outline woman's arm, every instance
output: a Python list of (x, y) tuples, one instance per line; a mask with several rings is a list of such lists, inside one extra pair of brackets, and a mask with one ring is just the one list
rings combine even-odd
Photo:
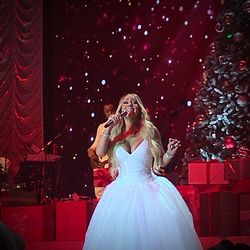
[(163, 163), (163, 167), (167, 166), (168, 164), (172, 159), (177, 151), (177, 150), (181, 145), (179, 141), (175, 139), (170, 138), (169, 141), (167, 149), (168, 150), (164, 153), (162, 161)]
[(99, 140), (97, 144), (96, 150), (96, 154), (100, 157), (102, 157), (106, 155), (107, 154), (110, 141), (110, 134), (112, 129), (115, 125), (116, 124), (120, 121), (121, 117), (120, 116), (116, 114), (111, 114), (113, 115), (110, 115), (106, 123), (107, 125), (110, 121), (111, 122), (109, 126), (105, 128), (103, 132), (100, 136)]
[(102, 157), (106, 155), (108, 150), (110, 139), (110, 134), (111, 130), (109, 126), (107, 129), (106, 127), (104, 131), (99, 137), (99, 139), (97, 144), (96, 151), (97, 156)]

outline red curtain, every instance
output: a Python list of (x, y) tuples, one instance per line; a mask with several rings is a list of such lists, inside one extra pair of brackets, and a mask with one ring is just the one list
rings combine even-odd
[(0, 3), (0, 157), (11, 161), (9, 171), (13, 177), (18, 170), (19, 163), (24, 160), (27, 155), (30, 145), (34, 144), (39, 147), (43, 147), (43, 103), (42, 70), (42, 0), (2, 0)]

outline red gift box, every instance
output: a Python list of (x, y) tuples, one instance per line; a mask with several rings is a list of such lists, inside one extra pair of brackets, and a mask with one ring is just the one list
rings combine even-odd
[(193, 185), (184, 185), (182, 186), (176, 186), (177, 189), (180, 193), (187, 204), (190, 210), (191, 211), (195, 221), (196, 220), (197, 220), (199, 215), (198, 211), (199, 207), (199, 196), (197, 190), (197, 188)]
[(193, 185), (184, 185), (180, 186), (176, 186), (177, 189), (180, 193), (185, 201), (191, 212), (193, 217), (194, 223), (195, 228), (198, 233), (199, 231), (199, 194), (197, 189), (198, 188)]
[(202, 161), (196, 162), (190, 162), (188, 165), (188, 183), (191, 184), (205, 184), (207, 183), (208, 175), (208, 166), (207, 162)]
[(36, 206), (38, 203), (37, 197), (37, 193), (36, 192), (20, 191), (2, 191), (1, 194), (0, 202), (2, 207), (19, 207), (31, 205), (32, 206)]
[(109, 172), (110, 171), (106, 168), (101, 168), (97, 169), (94, 169), (94, 176), (93, 174), (94, 180), (94, 187), (104, 187), (108, 185), (108, 184), (112, 182), (113, 179)]
[(97, 204), (96, 200), (91, 201), (74, 201), (58, 202), (56, 205), (56, 241), (82, 241), (84, 240), (87, 227), (93, 212)]
[(223, 162), (213, 161), (205, 162), (207, 161), (193, 161), (188, 164), (188, 183), (191, 184), (229, 184), (228, 180), (225, 180), (224, 175), (224, 164)]
[(19, 234), (27, 241), (53, 241), (55, 237), (54, 236), (54, 206), (38, 206), (16, 207), (9, 207), (1, 208), (1, 218), (4, 223), (15, 232)]
[(239, 220), (239, 196), (237, 193), (229, 192), (215, 192), (213, 193), (204, 193), (200, 194), (200, 236), (226, 236), (239, 235), (240, 231)]
[(199, 194), (204, 193), (221, 192), (230, 191), (229, 185), (219, 184), (205, 184), (203, 185), (196, 185), (197, 190)]
[(250, 180), (246, 179), (242, 180), (240, 180), (235, 183), (234, 184), (232, 188), (232, 191), (240, 193), (249, 193), (250, 195)]
[(241, 235), (250, 235), (250, 194), (240, 194), (240, 231)]
[(225, 163), (225, 179), (230, 180), (235, 180), (250, 179), (250, 159), (248, 158), (240, 158), (242, 159), (226, 160)]
[(56, 205), (56, 240), (59, 241), (83, 241), (86, 232), (87, 226), (87, 218), (86, 207), (87, 209), (86, 201), (68, 201), (64, 202), (58, 202)]
[(224, 184), (224, 185), (229, 183), (229, 181), (224, 178), (224, 166), (225, 168), (224, 162), (215, 162), (211, 161), (209, 162), (208, 162), (210, 170), (210, 176), (209, 183), (212, 184)]
[(87, 201), (87, 208), (86, 212), (87, 218), (87, 227), (89, 223), (93, 213), (98, 203), (98, 199), (93, 199), (95, 200), (91, 200)]

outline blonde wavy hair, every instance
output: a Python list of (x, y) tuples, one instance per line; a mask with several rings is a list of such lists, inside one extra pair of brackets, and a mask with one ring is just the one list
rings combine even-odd
[[(122, 105), (125, 98), (130, 95), (135, 99), (139, 106), (140, 112), (137, 118), (136, 117), (138, 124), (139, 132), (143, 139), (147, 140), (149, 144), (151, 152), (153, 156), (153, 163), (152, 170), (158, 174), (162, 165), (162, 157), (164, 152), (161, 141), (161, 138), (158, 130), (153, 124), (150, 120), (150, 118), (140, 98), (136, 93), (130, 93), (125, 95), (121, 98), (116, 111), (116, 114), (120, 114)], [(118, 141), (114, 140), (116, 138), (125, 131), (125, 124), (123, 118), (118, 124), (114, 126), (111, 132), (110, 139), (111, 137), (111, 143), (108, 152), (111, 167), (110, 168), (111, 175), (114, 177), (117, 175), (117, 160), (114, 154), (114, 149), (119, 145), (123, 144), (125, 142), (125, 138)]]

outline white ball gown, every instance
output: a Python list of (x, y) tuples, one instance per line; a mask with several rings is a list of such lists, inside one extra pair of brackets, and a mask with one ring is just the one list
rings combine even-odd
[(165, 178), (157, 176), (151, 172), (152, 160), (153, 158), (147, 140), (143, 140), (142, 142), (132, 153), (128, 153), (122, 146), (118, 146), (115, 151), (115, 155), (119, 165), (119, 175), (111, 184), (107, 186), (93, 214), (87, 231), (83, 248), (85, 250), (195, 250), (202, 249), (199, 239), (194, 229), (192, 216), (186, 204), (172, 183)]

